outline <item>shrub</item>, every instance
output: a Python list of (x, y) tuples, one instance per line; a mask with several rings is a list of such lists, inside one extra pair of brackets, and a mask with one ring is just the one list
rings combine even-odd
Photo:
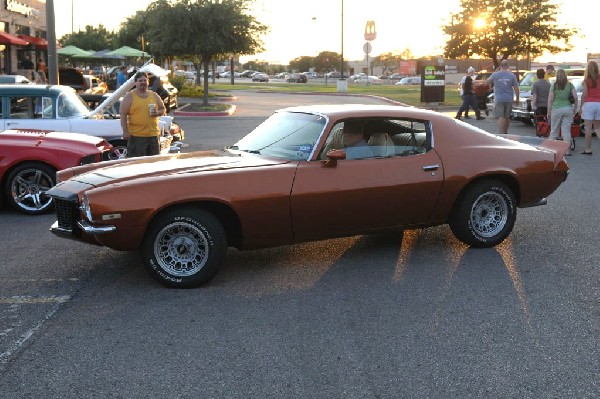
[(178, 91), (181, 91), (184, 86), (186, 82), (186, 77), (184, 76), (179, 76), (175, 75), (170, 78), (170, 82), (176, 87)]

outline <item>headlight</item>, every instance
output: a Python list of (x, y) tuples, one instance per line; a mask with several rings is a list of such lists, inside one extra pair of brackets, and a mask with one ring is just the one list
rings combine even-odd
[(80, 209), (85, 216), (88, 221), (92, 222), (93, 220), (91, 209), (88, 197), (86, 193), (84, 193), (82, 197), (82, 202), (80, 206)]

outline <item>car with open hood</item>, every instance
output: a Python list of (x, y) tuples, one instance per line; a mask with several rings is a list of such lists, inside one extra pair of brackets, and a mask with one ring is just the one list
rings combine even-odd
[[(570, 144), (534, 137), (495, 135), (437, 112), (401, 106), (343, 104), (296, 107), (279, 110), (235, 144), (225, 149), (110, 161), (104, 164), (71, 168), (58, 173), (59, 183), (48, 194), (56, 201), (57, 219), (50, 231), (58, 235), (119, 250), (139, 250), (146, 269), (158, 282), (171, 287), (194, 287), (208, 282), (219, 270), (229, 246), (243, 250), (399, 229), (410, 229), (447, 224), (458, 239), (473, 247), (492, 247), (508, 237), (516, 221), (517, 209), (540, 205), (566, 180), (569, 169), (564, 156)], [(353, 125), (360, 136), (364, 157), (358, 157), (343, 134), (347, 124)]]
[[(111, 156), (118, 157), (125, 157), (127, 141), (122, 137), (122, 129), (118, 115), (112, 115), (107, 112), (134, 84), (133, 77), (112, 94), (110, 94), (96, 109), (91, 110), (79, 94), (71, 87), (59, 85), (25, 85), (21, 84), (9, 85), (0, 85), (0, 99), (2, 103), (2, 116), (0, 120), (0, 130), (9, 129), (35, 129), (81, 133), (101, 137), (107, 140), (114, 148)], [(162, 116), (158, 118), (161, 131), (161, 152), (179, 151), (177, 147), (171, 147), (174, 139), (171, 133), (175, 127), (180, 130), (178, 126), (173, 126), (173, 116)], [(154, 70), (151, 64), (144, 66), (145, 70)]]
[(9, 205), (23, 213), (30, 214), (40, 214), (48, 211), (52, 208), (53, 200), (45, 194), (56, 183), (56, 171), (66, 168), (98, 162), (109, 159), (112, 146), (104, 139), (88, 135), (38, 130), (6, 130), (0, 132), (0, 203)]

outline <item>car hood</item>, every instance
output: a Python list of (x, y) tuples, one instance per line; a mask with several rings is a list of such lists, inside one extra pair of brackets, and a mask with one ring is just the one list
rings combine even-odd
[[(162, 176), (176, 177), (176, 175), (213, 171), (270, 166), (284, 164), (291, 161), (281, 159), (267, 158), (260, 156), (223, 150), (216, 150), (212, 151), (203, 151), (188, 153), (127, 159), (104, 163), (105, 167), (100, 167), (85, 173), (74, 176), (72, 180), (95, 186), (100, 186), (108, 184)], [(68, 173), (72, 174), (85, 169), (85, 166), (59, 172), (61, 181), (69, 178)]]
[(0, 132), (0, 142), (3, 145), (20, 146), (41, 148), (50, 147), (59, 147), (72, 146), (78, 143), (85, 145), (89, 145), (98, 146), (102, 143), (106, 143), (104, 139), (97, 137), (85, 134), (65, 132), (58, 132), (45, 130), (31, 129), (22, 129), (20, 130), (7, 130)]
[[(135, 81), (135, 75), (130, 78), (99, 105), (86, 117), (91, 118), (99, 115), (103, 115), (104, 112), (134, 87)], [(155, 64), (148, 62), (139, 69), (138, 72), (146, 72), (159, 77), (166, 75), (168, 71)]]

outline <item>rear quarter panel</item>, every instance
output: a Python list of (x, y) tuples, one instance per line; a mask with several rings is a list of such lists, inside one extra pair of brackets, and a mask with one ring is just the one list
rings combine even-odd
[(555, 154), (550, 151), (541, 151), (529, 146), (495, 135), (477, 132), (473, 127), (462, 122), (444, 118), (433, 121), (434, 147), (442, 160), (445, 177), (444, 187), (436, 213), (438, 218), (442, 219), (448, 214), (463, 189), (471, 182), (479, 178), (490, 177), (500, 178), (514, 184), (516, 198), (519, 206), (525, 206), (548, 196), (563, 182), (564, 174), (555, 171)]

